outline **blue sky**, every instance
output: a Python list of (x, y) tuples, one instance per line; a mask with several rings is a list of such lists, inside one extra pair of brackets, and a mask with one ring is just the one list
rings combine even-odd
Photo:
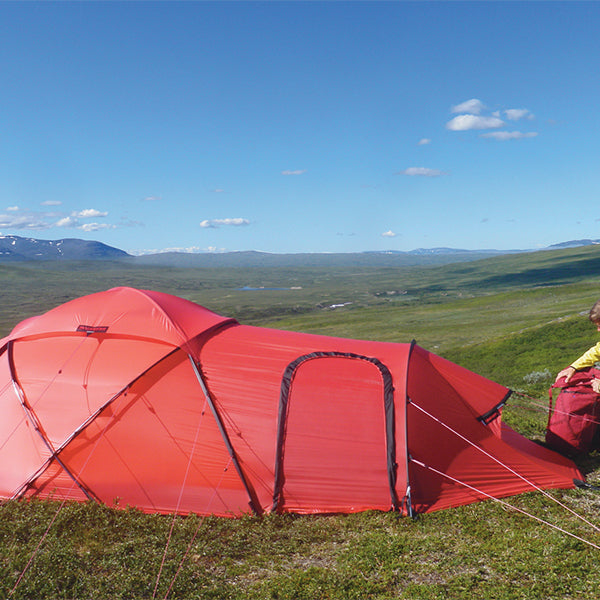
[(81, 2), (0, 2), (0, 234), (49, 239), (72, 237), (98, 240), (133, 253), (171, 249), (205, 252), (256, 250), (271, 252), (342, 252), (430, 247), (528, 249), (579, 238), (600, 238), (600, 222), (596, 207), (599, 192), (600, 2), (342, 2)]

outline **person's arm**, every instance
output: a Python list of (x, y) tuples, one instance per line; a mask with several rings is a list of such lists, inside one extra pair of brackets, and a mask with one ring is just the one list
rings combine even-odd
[(600, 341), (596, 345), (591, 348), (569, 366), (558, 373), (555, 382), (559, 380), (561, 377), (565, 377), (565, 383), (568, 383), (576, 371), (589, 367), (600, 361)]
[(579, 370), (585, 368), (593, 366), (596, 362), (600, 362), (600, 342), (599, 342), (582, 355), (582, 356), (572, 363), (571, 365), (575, 370)]

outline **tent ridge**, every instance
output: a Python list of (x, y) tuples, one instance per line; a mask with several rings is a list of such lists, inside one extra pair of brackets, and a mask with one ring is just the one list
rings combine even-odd
[(142, 290), (135, 288), (126, 287), (115, 289), (125, 289), (130, 290), (145, 297), (173, 326), (181, 337), (184, 343), (187, 341), (187, 336), (185, 332), (179, 325), (164, 309), (146, 290)]
[[(190, 337), (186, 331), (172, 315), (164, 309), (162, 305), (153, 297), (153, 292), (146, 290), (141, 290), (136, 288), (124, 287), (122, 288), (113, 288), (116, 289), (124, 289), (132, 291), (141, 295), (149, 301), (173, 326), (181, 338), (181, 342), (180, 345), (182, 346), (190, 341)], [(229, 317), (205, 330), (199, 335), (202, 336), (206, 333), (214, 329), (219, 329), (220, 326), (238, 324), (236, 319)], [(199, 337), (195, 335), (194, 337)]]

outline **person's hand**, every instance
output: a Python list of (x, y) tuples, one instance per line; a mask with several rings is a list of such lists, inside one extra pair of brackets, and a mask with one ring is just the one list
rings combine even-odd
[(558, 373), (556, 378), (555, 380), (555, 384), (560, 379), (565, 376), (565, 384), (568, 383), (576, 371), (572, 366), (569, 366)]
[(598, 394), (600, 394), (600, 379), (598, 379), (596, 378), (592, 380), (592, 389)]

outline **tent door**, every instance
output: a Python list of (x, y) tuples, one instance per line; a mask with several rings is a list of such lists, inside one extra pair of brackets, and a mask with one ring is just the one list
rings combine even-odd
[(332, 512), (374, 509), (386, 510), (397, 505), (395, 494), (395, 453), (393, 425), (393, 388), (389, 370), (376, 359), (345, 353), (323, 352), (302, 356), (289, 365), (283, 377), (281, 390), (273, 509), (278, 511), (311, 512)]

